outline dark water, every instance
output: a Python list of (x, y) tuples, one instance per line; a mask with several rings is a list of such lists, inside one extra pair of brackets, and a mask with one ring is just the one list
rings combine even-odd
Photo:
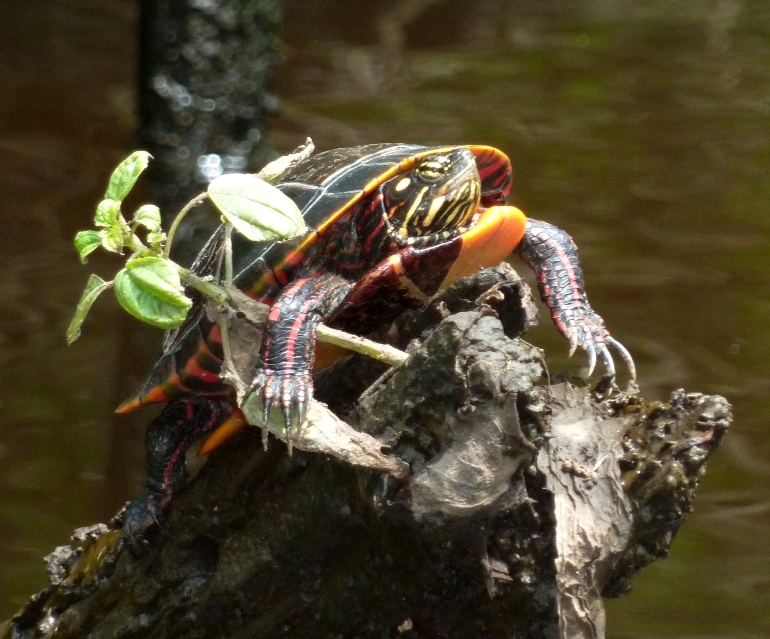
[[(631, 596), (607, 603), (611, 637), (770, 637), (770, 373), (770, 8), (765, 2), (736, 0), (630, 1), (461, 0), (344, 3), (286, 2), (286, 59), (274, 87), (283, 100), (283, 113), (271, 124), (273, 145), (288, 151), (310, 134), (320, 148), (379, 141), (492, 144), (508, 152), (515, 166), (514, 201), (533, 217), (544, 218), (569, 230), (579, 242), (590, 298), (613, 332), (635, 355), (644, 395), (664, 399), (676, 388), (725, 394), (735, 406), (735, 426), (709, 466), (693, 514), (677, 538), (670, 557), (644, 570)], [(86, 227), (112, 165), (132, 147), (136, 14), (129, 0), (29, 0), (3, 4), (0, 38), (0, 413), (0, 616), (4, 619), (45, 582), (41, 557), (65, 540), (72, 528), (109, 517), (136, 489), (141, 476), (141, 431), (150, 414), (114, 420), (111, 411), (152, 358), (159, 336), (152, 330), (131, 331), (115, 304), (101, 299), (77, 344), (66, 348), (63, 333), (89, 271), (79, 266), (70, 241), (76, 230)], [(566, 343), (546, 321), (529, 337), (545, 349), (552, 369), (581, 367), (582, 359), (566, 360)], [(88, 265), (108, 277), (116, 268), (107, 258)]]

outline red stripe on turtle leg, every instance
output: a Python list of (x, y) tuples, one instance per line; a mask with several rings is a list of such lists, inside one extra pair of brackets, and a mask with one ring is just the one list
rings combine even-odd
[(164, 509), (176, 493), (186, 484), (188, 479), (185, 458), (186, 453), (198, 435), (211, 431), (218, 425), (222, 415), (223, 405), (217, 401), (197, 400), (171, 402), (148, 427), (146, 437), (147, 477), (145, 488), (141, 495), (128, 506), (124, 515), (123, 533), (133, 548), (139, 548), (141, 539), (148, 528), (161, 519)]
[(576, 317), (583, 315), (589, 307), (585, 296), (582, 271), (577, 256), (577, 248), (569, 235), (553, 225), (537, 220), (529, 219), (527, 223), (527, 227), (525, 235), (516, 251), (534, 271), (538, 280), (541, 296), (552, 312), (553, 320), (561, 332), (571, 339), (570, 331)]
[(265, 332), (266, 338), (262, 348), (261, 361), (254, 384), (261, 392), (266, 412), (278, 400), (288, 426), (296, 412), (304, 413), (312, 393), (312, 382), (310, 375), (315, 349), (315, 329), (318, 323), (337, 307), (352, 285), (339, 275), (323, 273), (315, 277), (306, 277), (295, 281), (280, 294), (270, 313)]
[(635, 377), (635, 366), (629, 352), (609, 334), (603, 320), (591, 307), (585, 293), (582, 271), (579, 264), (576, 245), (567, 233), (549, 224), (529, 219), (525, 236), (516, 252), (533, 268), (537, 276), (542, 298), (551, 309), (554, 322), (559, 329), (570, 341), (570, 355), (579, 346), (585, 349), (588, 359), (588, 376), (593, 371), (596, 361), (601, 359), (610, 375), (615, 375), (615, 366), (609, 347), (616, 349), (628, 366), (632, 377)]

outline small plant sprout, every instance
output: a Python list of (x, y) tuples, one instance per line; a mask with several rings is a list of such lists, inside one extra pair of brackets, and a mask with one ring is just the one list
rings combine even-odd
[[(161, 227), (161, 215), (157, 206), (148, 203), (140, 207), (128, 221), (122, 211), (122, 204), (152, 157), (145, 151), (136, 151), (119, 164), (111, 176), (104, 198), (97, 206), (94, 221), (97, 230), (85, 230), (76, 234), (75, 247), (83, 264), (91, 253), (99, 247), (121, 255), (128, 254), (125, 267), (120, 270), (112, 281), (105, 281), (95, 275), (91, 275), (67, 332), (67, 340), (70, 344), (79, 336), (82, 323), (95, 300), (103, 291), (113, 288), (118, 301), (127, 312), (144, 322), (163, 329), (172, 329), (182, 324), (193, 301), (185, 294), (184, 283), (221, 302), (227, 299), (227, 293), (212, 283), (203, 281), (168, 258), (174, 233), (187, 212), (207, 198), (219, 209), (224, 221), (252, 241), (278, 241), (303, 233), (307, 230), (298, 207), (291, 199), (257, 175), (243, 174), (227, 174), (213, 181), (206, 192), (193, 199), (178, 214), (167, 237)], [(267, 174), (276, 180), (278, 174)]]

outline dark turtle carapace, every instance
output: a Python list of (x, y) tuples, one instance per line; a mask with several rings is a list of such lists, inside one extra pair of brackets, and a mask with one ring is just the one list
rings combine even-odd
[[(528, 219), (518, 209), (504, 204), (511, 186), (511, 166), (506, 154), (487, 146), (427, 147), (403, 144), (379, 144), (332, 150), (317, 154), (294, 165), (282, 175), (276, 186), (298, 204), (310, 232), (298, 243), (238, 243), (234, 252), (235, 284), (248, 295), (271, 306), (260, 350), (253, 387), (263, 401), (265, 416), (273, 409), (281, 410), (288, 425), (302, 418), (311, 398), (316, 328), (320, 322), (362, 335), (394, 319), (403, 310), (420, 305), (457, 278), (498, 263), (514, 251), (536, 272), (541, 296), (550, 309), (557, 328), (569, 339), (571, 346), (586, 349), (591, 372), (598, 356), (612, 375), (616, 370), (608, 347), (615, 348), (636, 375), (630, 354), (605, 330), (604, 323), (588, 304), (574, 242), (566, 233), (545, 222)], [(219, 377), (222, 355), (220, 328), (195, 306), (184, 325), (168, 340), (148, 380), (118, 411), (126, 412), (146, 403), (169, 403), (147, 431), (148, 479), (146, 490), (127, 509), (124, 530), (129, 540), (138, 540), (186, 480), (185, 452), (197, 435), (214, 430), (233, 413), (232, 391)], [(203, 249), (193, 269), (220, 275), (211, 265), (221, 230)]]

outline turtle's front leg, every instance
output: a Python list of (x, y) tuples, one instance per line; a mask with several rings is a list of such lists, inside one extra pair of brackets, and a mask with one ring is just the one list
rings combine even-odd
[(334, 311), (353, 286), (345, 278), (331, 273), (325, 273), (317, 276), (298, 279), (288, 285), (280, 294), (271, 308), (265, 329), (259, 365), (252, 388), (261, 395), (263, 402), (263, 421), (267, 423), (271, 407), (276, 406), (281, 409), (288, 433), (294, 423), (300, 424), (312, 398), (313, 388), (311, 373), (315, 357), (316, 331), (318, 324)]
[(185, 458), (187, 451), (197, 438), (218, 426), (228, 411), (225, 402), (203, 398), (196, 398), (188, 400), (180, 400), (169, 403), (155, 420), (148, 426), (145, 437), (147, 474), (146, 486), (142, 493), (130, 503), (124, 514), (123, 533), (126, 541), (135, 553), (145, 546), (144, 535), (151, 526), (161, 520), (163, 512), (175, 494), (186, 485), (188, 478)]
[(593, 370), (598, 356), (604, 363), (609, 373), (615, 376), (615, 367), (609, 347), (614, 348), (621, 356), (629, 368), (632, 378), (636, 377), (635, 365), (631, 356), (625, 347), (612, 337), (605, 327), (603, 319), (592, 309), (585, 294), (583, 275), (579, 262), (575, 243), (567, 233), (552, 225), (538, 220), (528, 219), (524, 236), (514, 251), (536, 272), (541, 297), (551, 310), (553, 320), (557, 327), (569, 340), (572, 354), (578, 346), (586, 350), (589, 360), (589, 376)]

